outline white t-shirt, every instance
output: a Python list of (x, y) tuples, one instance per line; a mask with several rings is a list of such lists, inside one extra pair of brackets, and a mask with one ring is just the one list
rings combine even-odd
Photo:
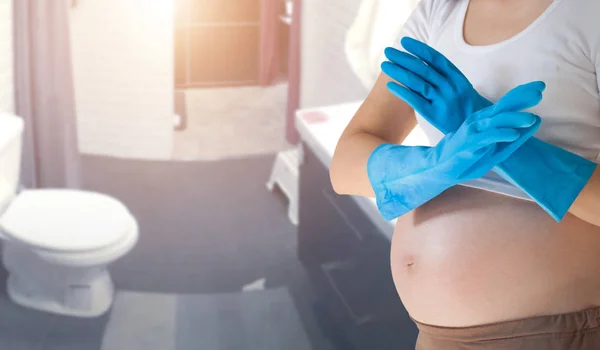
[(417, 6), (419, 0), (362, 0), (358, 13), (347, 33), (345, 44), (345, 52), (351, 68), (366, 88), (370, 90), (381, 73), (380, 66), (385, 59), (384, 52), (385, 47), (389, 45), (391, 41), (397, 37), (409, 16)]
[[(530, 110), (542, 118), (543, 122), (535, 137), (578, 154), (592, 161), (600, 162), (600, 100), (598, 72), (600, 68), (600, 22), (597, 17), (600, 12), (600, 0), (555, 0), (539, 18), (519, 34), (501, 43), (485, 46), (471, 46), (464, 41), (463, 24), (469, 0), (422, 0), (405, 25), (398, 39), (393, 46), (400, 49), (399, 38), (408, 36), (424, 42), (441, 52), (463, 72), (481, 95), (492, 101), (496, 101), (515, 86), (535, 80), (544, 81), (547, 85), (542, 102)], [(432, 144), (437, 144), (443, 135), (424, 120), (421, 116), (417, 116), (418, 121)]]

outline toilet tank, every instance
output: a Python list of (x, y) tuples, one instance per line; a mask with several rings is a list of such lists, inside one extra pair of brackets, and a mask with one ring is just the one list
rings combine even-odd
[(17, 116), (0, 112), (0, 213), (4, 212), (8, 205), (15, 196), (19, 187), (20, 177), (20, 170), (22, 147), (22, 138), (24, 126), (23, 120)]

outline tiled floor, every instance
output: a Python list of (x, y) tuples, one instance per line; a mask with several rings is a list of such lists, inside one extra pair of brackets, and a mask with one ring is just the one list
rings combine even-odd
[(193, 350), (198, 349), (213, 350), (241, 350), (246, 349), (285, 350), (311, 350), (310, 343), (303, 329), (289, 293), (283, 288), (241, 293), (205, 294), (194, 294), (184, 295), (123, 292), (118, 295), (107, 326), (101, 350), (116, 350), (120, 349), (135, 350)]
[[(287, 220), (285, 202), (266, 189), (265, 184), (275, 155), (268, 155), (243, 159), (212, 162), (161, 162), (86, 156), (83, 162), (85, 188), (115, 196), (128, 206), (140, 223), (140, 240), (131, 252), (111, 265), (110, 270), (119, 293), (111, 313), (99, 319), (77, 319), (45, 314), (22, 308), (10, 303), (0, 291), (0, 350), (197, 350), (332, 350), (329, 341), (322, 336), (317, 317), (312, 309), (315, 299), (303, 269), (296, 257), (296, 228)], [(247, 293), (241, 292), (249, 285), (259, 286), (264, 279), (264, 290)], [(202, 347), (189, 347), (199, 334), (208, 345)], [(5, 289), (6, 272), (0, 267), (0, 290)], [(271, 310), (264, 305), (273, 305), (277, 309)]]
[(285, 115), (287, 96), (287, 84), (281, 83), (276, 85), (263, 88), (255, 86), (223, 88), (197, 89), (190, 89), (185, 92), (187, 115), (187, 129), (174, 133), (173, 160), (214, 160), (230, 158), (237, 158), (253, 155), (274, 153), (291, 147), (285, 140)]
[(39, 312), (21, 307), (10, 302), (4, 293), (0, 293), (0, 350), (66, 350), (70, 349), (85, 350), (99, 350), (105, 331), (108, 315), (97, 318), (85, 319), (66, 317)]
[(268, 290), (232, 293), (208, 294), (169, 294), (130, 292), (124, 291), (118, 292), (112, 308), (106, 315), (92, 319), (77, 319), (46, 314), (22, 308), (9, 302), (4, 295), (0, 297), (0, 350), (122, 350), (252, 350), (256, 349), (273, 350), (312, 350), (308, 337), (304, 330), (290, 294), (284, 287)]

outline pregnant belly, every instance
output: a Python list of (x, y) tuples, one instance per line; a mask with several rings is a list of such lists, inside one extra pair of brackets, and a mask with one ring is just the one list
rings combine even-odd
[(600, 229), (569, 215), (558, 224), (533, 203), (464, 187), (455, 187), (398, 221), (392, 243), (391, 262), (394, 281), (402, 301), (413, 318), (420, 322), (439, 326), (458, 327), (477, 325), (548, 314), (564, 313), (600, 305)]

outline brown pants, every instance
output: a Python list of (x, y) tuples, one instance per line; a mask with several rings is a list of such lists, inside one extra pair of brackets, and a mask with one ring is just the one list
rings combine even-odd
[(600, 307), (582, 311), (559, 315), (543, 316), (478, 326), (459, 328), (451, 328), (426, 325), (415, 321), (419, 329), (419, 334), (415, 350), (477, 350), (481, 349), (512, 350), (600, 350)]

